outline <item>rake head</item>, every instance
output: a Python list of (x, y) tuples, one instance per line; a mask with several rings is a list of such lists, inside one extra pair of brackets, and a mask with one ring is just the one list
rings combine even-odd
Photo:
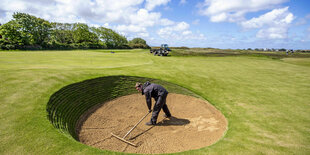
[(111, 132), (112, 136), (113, 136), (122, 141), (131, 145), (135, 147), (137, 147), (137, 145), (130, 142), (126, 140), (125, 139), (118, 136), (112, 133)]

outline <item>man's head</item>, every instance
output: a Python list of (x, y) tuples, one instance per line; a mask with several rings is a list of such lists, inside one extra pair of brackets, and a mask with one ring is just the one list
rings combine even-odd
[(140, 93), (142, 90), (142, 84), (138, 82), (137, 82), (135, 86), (136, 90), (138, 90)]

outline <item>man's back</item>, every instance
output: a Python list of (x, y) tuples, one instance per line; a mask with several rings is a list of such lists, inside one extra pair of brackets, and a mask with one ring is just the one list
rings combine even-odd
[(152, 83), (146, 82), (143, 86), (144, 90), (143, 88), (143, 93), (145, 94), (149, 94), (147, 93), (151, 94), (151, 97), (157, 98), (158, 96), (162, 96), (168, 93), (168, 92), (165, 88), (160, 85)]

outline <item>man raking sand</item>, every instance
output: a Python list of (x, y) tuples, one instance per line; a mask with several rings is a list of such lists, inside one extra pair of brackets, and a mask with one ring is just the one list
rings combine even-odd
[(112, 133), (111, 134), (115, 137), (122, 141), (127, 143), (133, 146), (137, 146), (136, 145), (130, 142), (125, 139), (136, 127), (148, 114), (152, 112), (151, 108), (152, 104), (151, 100), (152, 96), (155, 100), (155, 104), (154, 104), (152, 116), (150, 121), (145, 124), (148, 125), (156, 125), (158, 114), (162, 108), (165, 113), (165, 117), (169, 118), (170, 116), (171, 118), (171, 114), (166, 104), (166, 100), (168, 93), (168, 91), (162, 86), (157, 84), (151, 83), (148, 81), (142, 85), (141, 83), (137, 82), (135, 86), (136, 90), (137, 90), (140, 92), (142, 92), (142, 95), (145, 95), (147, 105), (149, 110), (147, 114), (142, 118), (140, 120), (132, 129), (127, 132), (127, 134), (122, 137), (120, 137)]
[(142, 95), (145, 95), (146, 101), (146, 103), (150, 112), (152, 111), (151, 108), (152, 105), (151, 100), (152, 96), (155, 100), (155, 103), (153, 109), (152, 117), (150, 121), (151, 122), (146, 123), (146, 125), (156, 125), (157, 121), (158, 115), (162, 108), (167, 118), (171, 117), (171, 114), (166, 103), (166, 99), (168, 94), (168, 91), (162, 86), (157, 84), (151, 83), (148, 81), (143, 84), (143, 85), (140, 83), (136, 83), (136, 89), (140, 92), (142, 92)]

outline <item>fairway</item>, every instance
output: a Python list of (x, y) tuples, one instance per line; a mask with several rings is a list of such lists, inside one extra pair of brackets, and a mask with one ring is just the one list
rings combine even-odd
[(206, 100), (223, 114), (228, 122), (227, 130), (223, 137), (211, 146), (183, 152), (185, 154), (310, 154), (310, 110), (309, 106), (310, 96), (310, 58), (296, 58), (272, 59), (267, 57), (245, 56), (227, 56), (219, 57), (197, 56), (177, 56), (159, 57), (149, 54), (148, 50), (109, 50), (75, 50), (73, 51), (32, 51), (0, 52), (0, 154), (93, 154), (97, 153), (114, 154), (125, 154), (123, 153), (100, 149), (88, 146), (77, 141), (68, 132), (55, 128), (48, 118), (47, 106), (52, 95), (68, 85), (91, 79), (114, 76), (129, 76), (156, 79), (182, 87), (196, 95), (185, 93)]

